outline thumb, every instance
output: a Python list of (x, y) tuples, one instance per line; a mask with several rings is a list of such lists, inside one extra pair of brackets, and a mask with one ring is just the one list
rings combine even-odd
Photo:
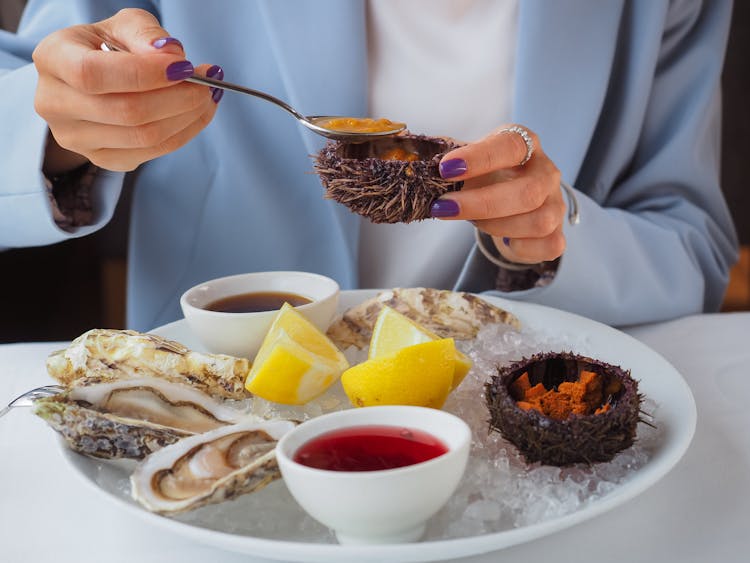
[(120, 11), (109, 19), (101, 21), (98, 25), (115, 47), (132, 53), (145, 54), (157, 52), (174, 55), (184, 58), (185, 54), (182, 44), (179, 40), (170, 36), (154, 15), (145, 10), (134, 8), (127, 8)]

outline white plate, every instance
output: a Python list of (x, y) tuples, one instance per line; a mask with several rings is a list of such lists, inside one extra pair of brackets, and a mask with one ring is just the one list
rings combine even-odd
[[(693, 397), (683, 378), (664, 358), (637, 340), (612, 328), (579, 316), (546, 307), (486, 297), (487, 300), (516, 314), (525, 326), (552, 334), (584, 336), (590, 353), (599, 359), (628, 368), (639, 382), (639, 390), (659, 405), (657, 419), (659, 438), (646, 463), (608, 494), (565, 516), (499, 532), (460, 538), (411, 544), (364, 546), (342, 546), (332, 543), (330, 532), (321, 526), (301, 528), (303, 514), (280, 480), (256, 494), (246, 496), (233, 502), (202, 508), (178, 519), (158, 516), (147, 511), (130, 499), (127, 478), (133, 466), (132, 462), (103, 463), (75, 454), (63, 446), (64, 456), (79, 475), (97, 490), (138, 516), (155, 525), (197, 541), (224, 549), (272, 559), (317, 562), (417, 561), (450, 559), (497, 550), (547, 535), (611, 510), (649, 488), (673, 468), (688, 448), (695, 429), (696, 411)], [(154, 331), (196, 349), (201, 349), (183, 321), (177, 321)], [(244, 522), (251, 518), (266, 518), (278, 523), (278, 527), (260, 537), (245, 526), (229, 527), (226, 522)], [(372, 290), (342, 292), (340, 308), (347, 308), (372, 295)], [(215, 517), (221, 510), (221, 520)]]

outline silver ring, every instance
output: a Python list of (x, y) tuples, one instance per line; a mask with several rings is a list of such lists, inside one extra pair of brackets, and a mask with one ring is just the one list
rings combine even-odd
[(534, 152), (534, 146), (533, 141), (528, 131), (524, 128), (517, 125), (512, 126), (501, 130), (497, 133), (502, 133), (506, 132), (515, 133), (521, 136), (526, 146), (526, 154), (523, 160), (519, 163), (519, 167), (525, 165), (531, 158)]

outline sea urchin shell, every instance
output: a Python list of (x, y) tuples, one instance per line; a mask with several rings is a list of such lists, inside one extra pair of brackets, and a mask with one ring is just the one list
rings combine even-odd
[[(527, 461), (562, 466), (579, 463), (609, 462), (615, 455), (633, 444), (639, 419), (641, 398), (636, 381), (622, 368), (593, 359), (568, 353), (539, 354), (504, 367), (486, 385), (486, 400), (491, 416), (490, 426), (517, 447)], [(556, 389), (564, 382), (576, 382), (584, 371), (594, 372), (604, 380), (600, 406), (610, 405), (597, 414), (571, 414), (559, 421), (536, 410), (521, 408), (513, 394), (513, 383), (526, 372), (532, 386), (542, 383), (546, 390)]]
[[(462, 183), (441, 179), (437, 166), (444, 154), (458, 147), (457, 143), (447, 139), (403, 133), (397, 136), (356, 143), (337, 141), (329, 142), (317, 156), (314, 167), (326, 190), (326, 197), (341, 203), (354, 212), (368, 218), (374, 223), (405, 223), (429, 218), (431, 204), (444, 193), (461, 189)], [(395, 151), (416, 155), (416, 160), (408, 161), (383, 157)]]

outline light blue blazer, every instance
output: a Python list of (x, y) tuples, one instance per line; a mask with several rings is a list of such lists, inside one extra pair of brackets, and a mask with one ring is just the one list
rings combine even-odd
[[(738, 243), (719, 187), (720, 71), (730, 21), (731, 1), (606, 0), (522, 0), (520, 8), (513, 120), (538, 132), (544, 148), (576, 190), (582, 222), (566, 227), (567, 247), (554, 281), (547, 287), (500, 295), (551, 305), (615, 325), (656, 321), (719, 308)], [(128, 325), (143, 331), (180, 317), (178, 298), (185, 289), (203, 280), (241, 272), (280, 269), (308, 270), (335, 277), (345, 289), (357, 287), (359, 217), (325, 199), (309, 158), (322, 144), (276, 107), (229, 93), (223, 98), (214, 122), (182, 150), (145, 164), (137, 171), (129, 236)], [(363, 0), (230, 1), (174, 0), (147, 2), (30, 0), (17, 35), (0, 32), (0, 86), (0, 247), (45, 245), (98, 230), (109, 221), (123, 185), (123, 173), (100, 172), (95, 185), (96, 223), (67, 234), (54, 225), (40, 169), (47, 129), (32, 107), (37, 77), (29, 57), (38, 40), (58, 28), (108, 17), (126, 4), (154, 11), (171, 35), (182, 41), (192, 62), (222, 64), (228, 79), (274, 93), (308, 114), (367, 115), (366, 7)], [(456, 276), (455, 287), (478, 292), (494, 288), (494, 268), (474, 250)]]

